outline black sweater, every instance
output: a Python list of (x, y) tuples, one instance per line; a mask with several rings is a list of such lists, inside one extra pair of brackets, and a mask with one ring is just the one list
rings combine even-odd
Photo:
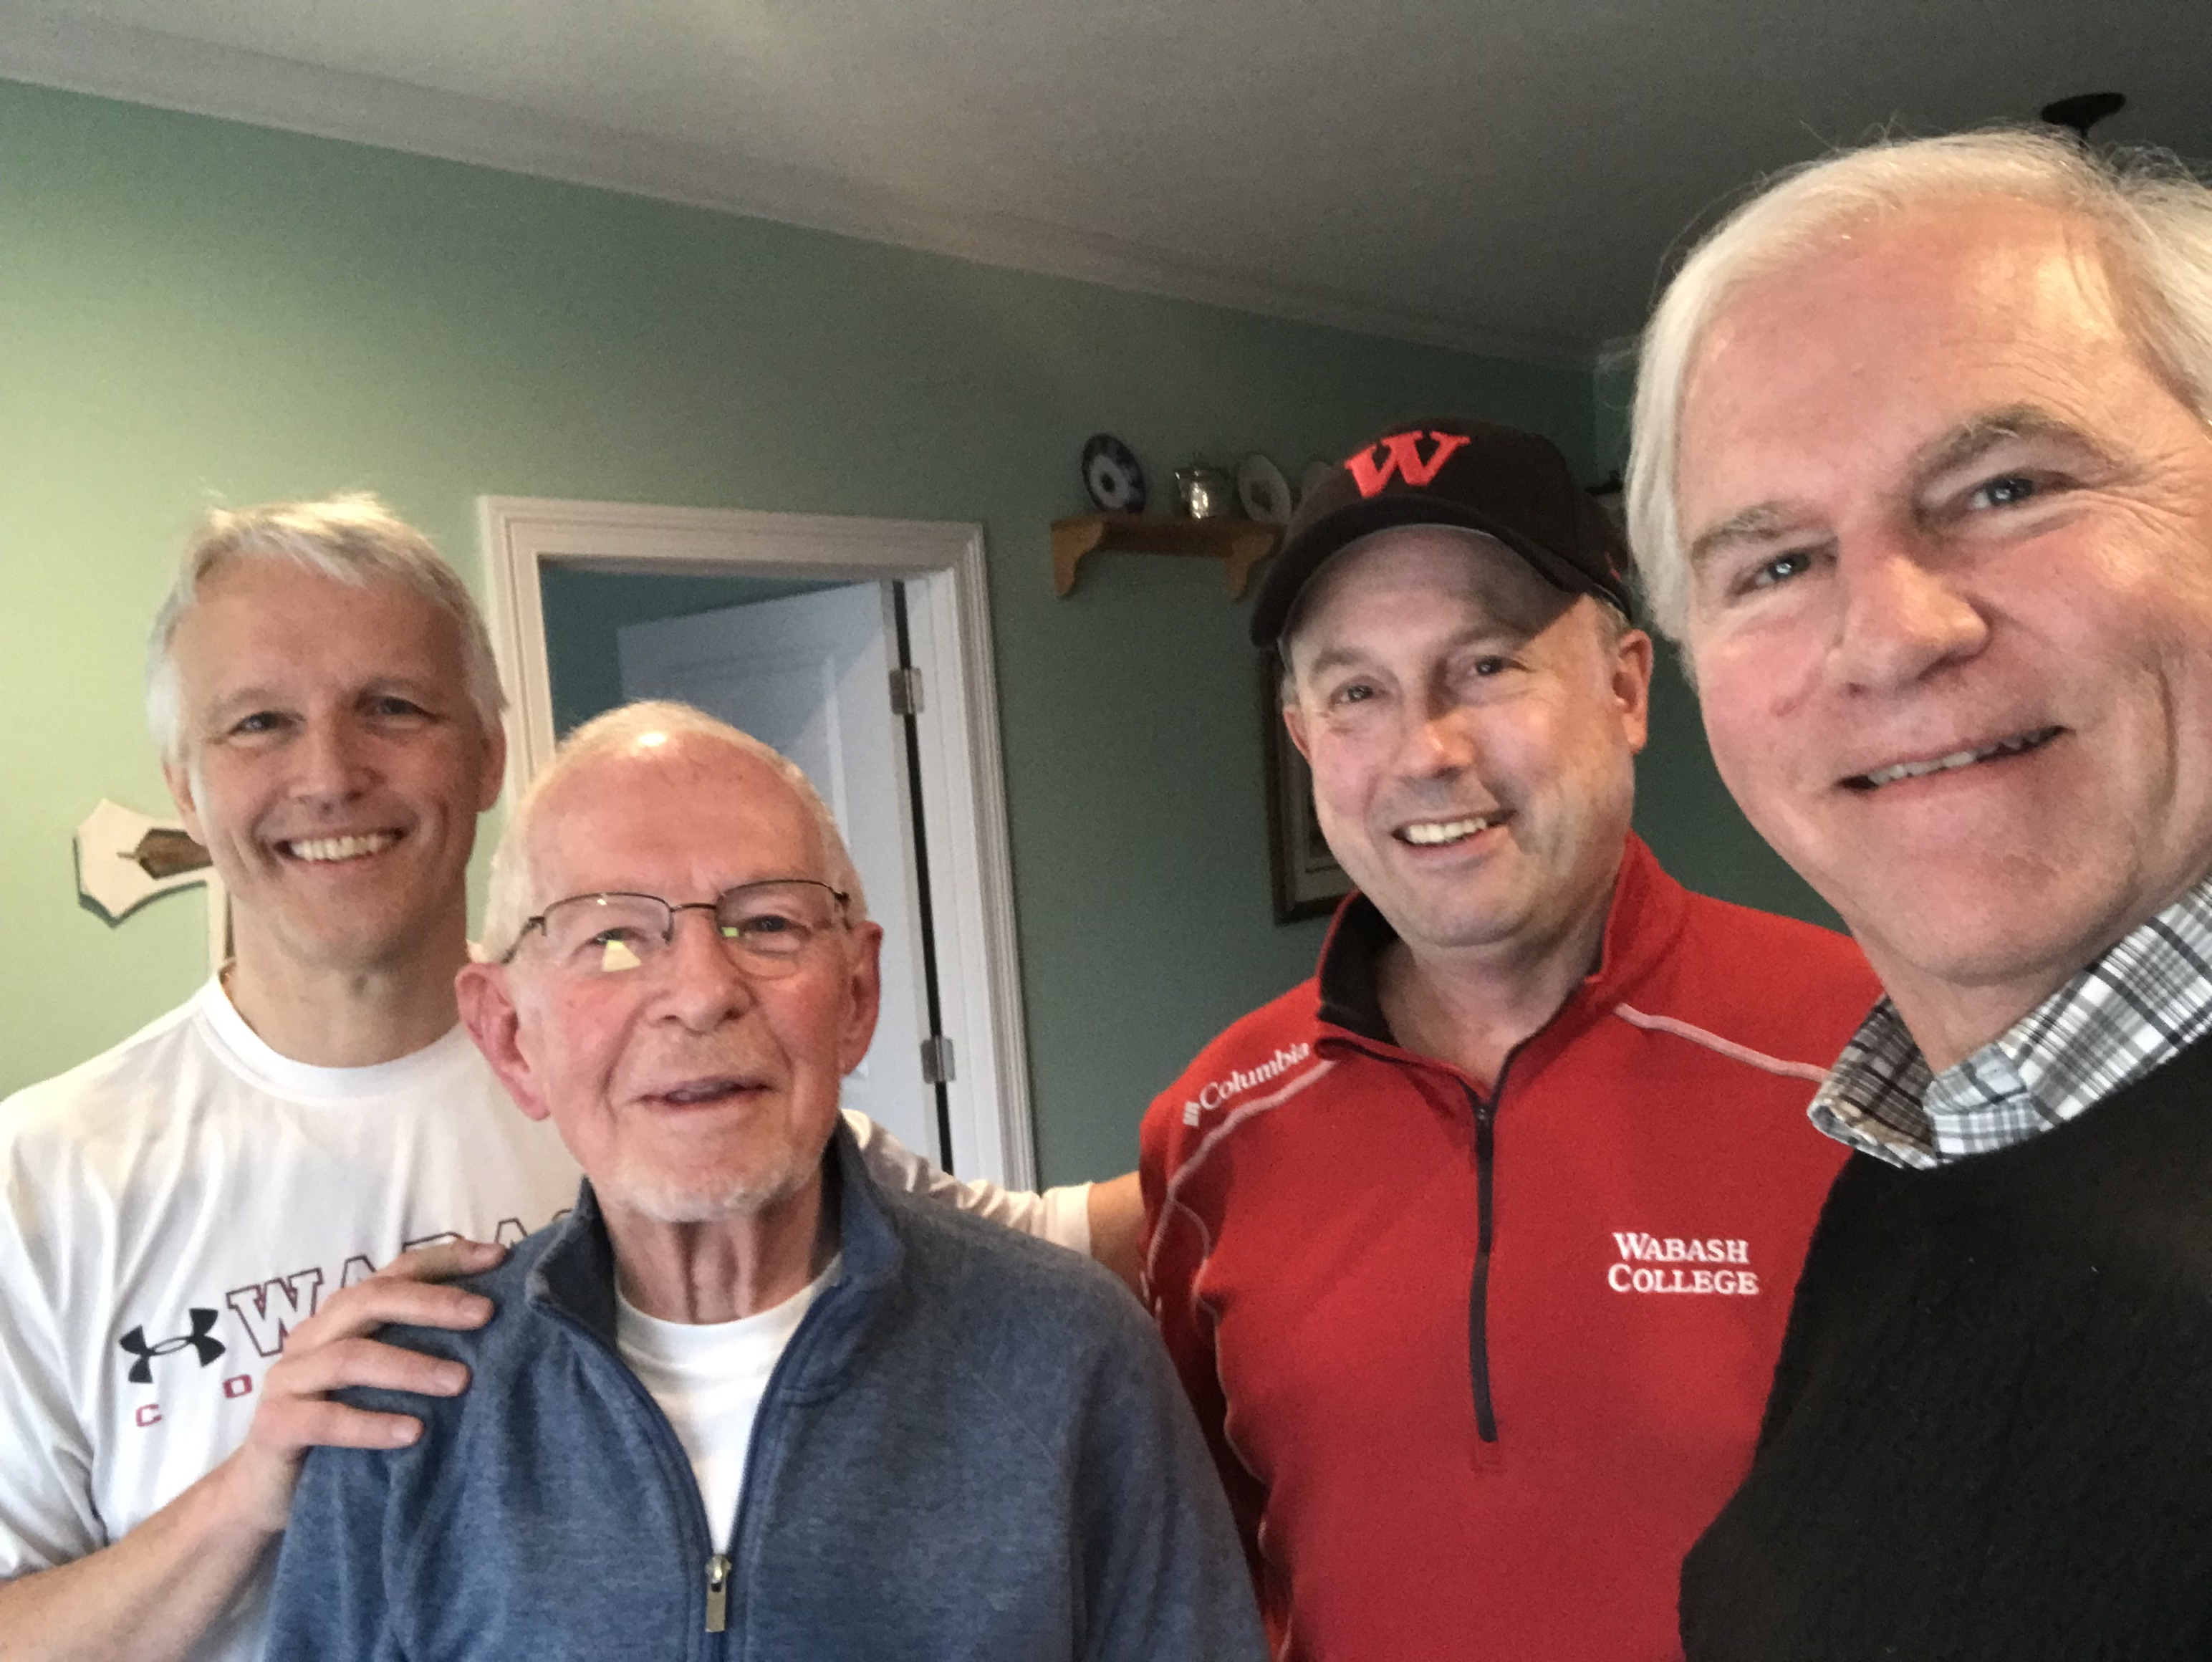
[(2013, 1148), (1926, 1172), (1855, 1155), (1832, 1187), (1804, 1266), (1751, 1474), (1685, 1562), (1680, 1608), (1690, 1662), (1809, 1662), (1809, 1659), (2151, 1659), (2212, 1656), (2212, 1038), (2077, 1117)]

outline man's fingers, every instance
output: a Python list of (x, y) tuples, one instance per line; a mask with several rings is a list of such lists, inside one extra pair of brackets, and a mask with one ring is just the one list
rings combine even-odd
[(441, 1282), (482, 1272), (496, 1265), (506, 1256), (506, 1247), (495, 1244), (463, 1239), (434, 1243), (405, 1251), (382, 1268), (373, 1279), (392, 1279), (426, 1282)]
[(433, 1282), (378, 1275), (362, 1281), (332, 1295), (312, 1319), (287, 1336), (284, 1349), (288, 1356), (301, 1349), (313, 1348), (365, 1334), (387, 1324), (462, 1330), (482, 1326), (494, 1313), (493, 1301), (479, 1294)]
[(365, 1337), (349, 1337), (285, 1358), (269, 1373), (266, 1387), (272, 1403), (297, 1399), (353, 1386), (372, 1386), (434, 1397), (455, 1396), (466, 1387), (470, 1371), (461, 1363)]
[(265, 1427), (258, 1422), (252, 1440), (266, 1450), (282, 1453), (319, 1446), (374, 1449), (405, 1446), (415, 1442), (421, 1434), (421, 1422), (406, 1415), (366, 1411), (325, 1397), (292, 1400), (274, 1414), (265, 1410), (259, 1419), (270, 1422)]
[(436, 1243), (404, 1253), (375, 1275), (335, 1293), (310, 1319), (287, 1334), (282, 1357), (270, 1371), (247, 1441), (264, 1461), (273, 1456), (282, 1460), (286, 1495), (299, 1452), (316, 1445), (385, 1449), (412, 1443), (420, 1434), (420, 1422), (406, 1415), (372, 1412), (330, 1400), (325, 1393), (352, 1387), (374, 1387), (427, 1397), (452, 1397), (466, 1388), (470, 1373), (464, 1365), (367, 1336), (387, 1324), (465, 1330), (483, 1325), (495, 1312), (491, 1300), (441, 1282), (489, 1268), (506, 1255), (497, 1245), (462, 1240)]
[(336, 1402), (323, 1393), (354, 1386), (372, 1386), (428, 1397), (450, 1397), (466, 1388), (470, 1373), (463, 1365), (366, 1338), (349, 1338), (286, 1358), (270, 1371), (263, 1398), (248, 1434), (248, 1442), (264, 1452), (292, 1458), (303, 1449), (323, 1445), (369, 1448), (401, 1446), (414, 1441), (421, 1430), (419, 1422), (408, 1415), (366, 1410)]

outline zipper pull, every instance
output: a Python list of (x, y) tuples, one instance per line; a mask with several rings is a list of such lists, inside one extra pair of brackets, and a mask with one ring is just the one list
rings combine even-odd
[(718, 1552), (707, 1562), (707, 1592), (704, 1630), (708, 1633), (722, 1633), (726, 1628), (728, 1580), (731, 1568), (730, 1560)]

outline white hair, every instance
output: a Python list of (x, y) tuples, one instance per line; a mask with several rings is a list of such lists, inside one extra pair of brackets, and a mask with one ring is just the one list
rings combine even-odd
[(532, 831), (547, 794), (568, 778), (598, 759), (633, 749), (650, 736), (696, 736), (728, 747), (768, 765), (799, 800), (818, 837), (830, 886), (847, 895), (847, 916), (856, 922), (867, 916), (863, 885), (835, 819), (802, 769), (765, 743), (692, 706), (672, 701), (635, 702), (602, 714), (572, 731), (515, 805), (494, 851), (489, 869), (482, 945), (487, 957), (496, 960), (514, 947), (528, 919), (553, 897), (541, 897), (533, 861)]
[(1650, 617), (1668, 636), (1681, 639), (1690, 610), (1690, 579), (1676, 500), (1681, 406), (1688, 377), (1705, 335), (1741, 286), (1843, 240), (1856, 225), (1948, 199), (2002, 198), (2075, 214), (2096, 234), (2109, 277), (2122, 298), (2124, 321), (2149, 363), (2203, 417), (2212, 420), (2212, 190), (2167, 152), (2139, 150), (2100, 155), (2048, 131), (2007, 129), (1922, 139), (1885, 141), (1803, 165), (1764, 183), (1696, 246), (1667, 287), (1641, 339), (1626, 486), (1628, 524)]
[(208, 514), (184, 550), (174, 583), (156, 614), (149, 641), (144, 699), (149, 728), (165, 762), (179, 760), (183, 748), (183, 715), (173, 642), (183, 619), (200, 600), (202, 587), (221, 570), (246, 559), (291, 559), (336, 581), (362, 587), (377, 581), (398, 583), (427, 600), (453, 620), (461, 642), (465, 691), (484, 734), (496, 734), (505, 702), (486, 625), (467, 587), (423, 534), (402, 521), (373, 494), (356, 491), (313, 502), (287, 502)]

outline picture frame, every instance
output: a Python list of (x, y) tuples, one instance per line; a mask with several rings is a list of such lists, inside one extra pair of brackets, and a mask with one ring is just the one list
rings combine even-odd
[(1264, 652), (1258, 658), (1259, 698), (1265, 768), (1271, 872), (1275, 919), (1279, 924), (1329, 915), (1355, 885), (1330, 853), (1314, 809), (1311, 772), (1286, 732), (1281, 714), (1281, 664), (1275, 654)]

